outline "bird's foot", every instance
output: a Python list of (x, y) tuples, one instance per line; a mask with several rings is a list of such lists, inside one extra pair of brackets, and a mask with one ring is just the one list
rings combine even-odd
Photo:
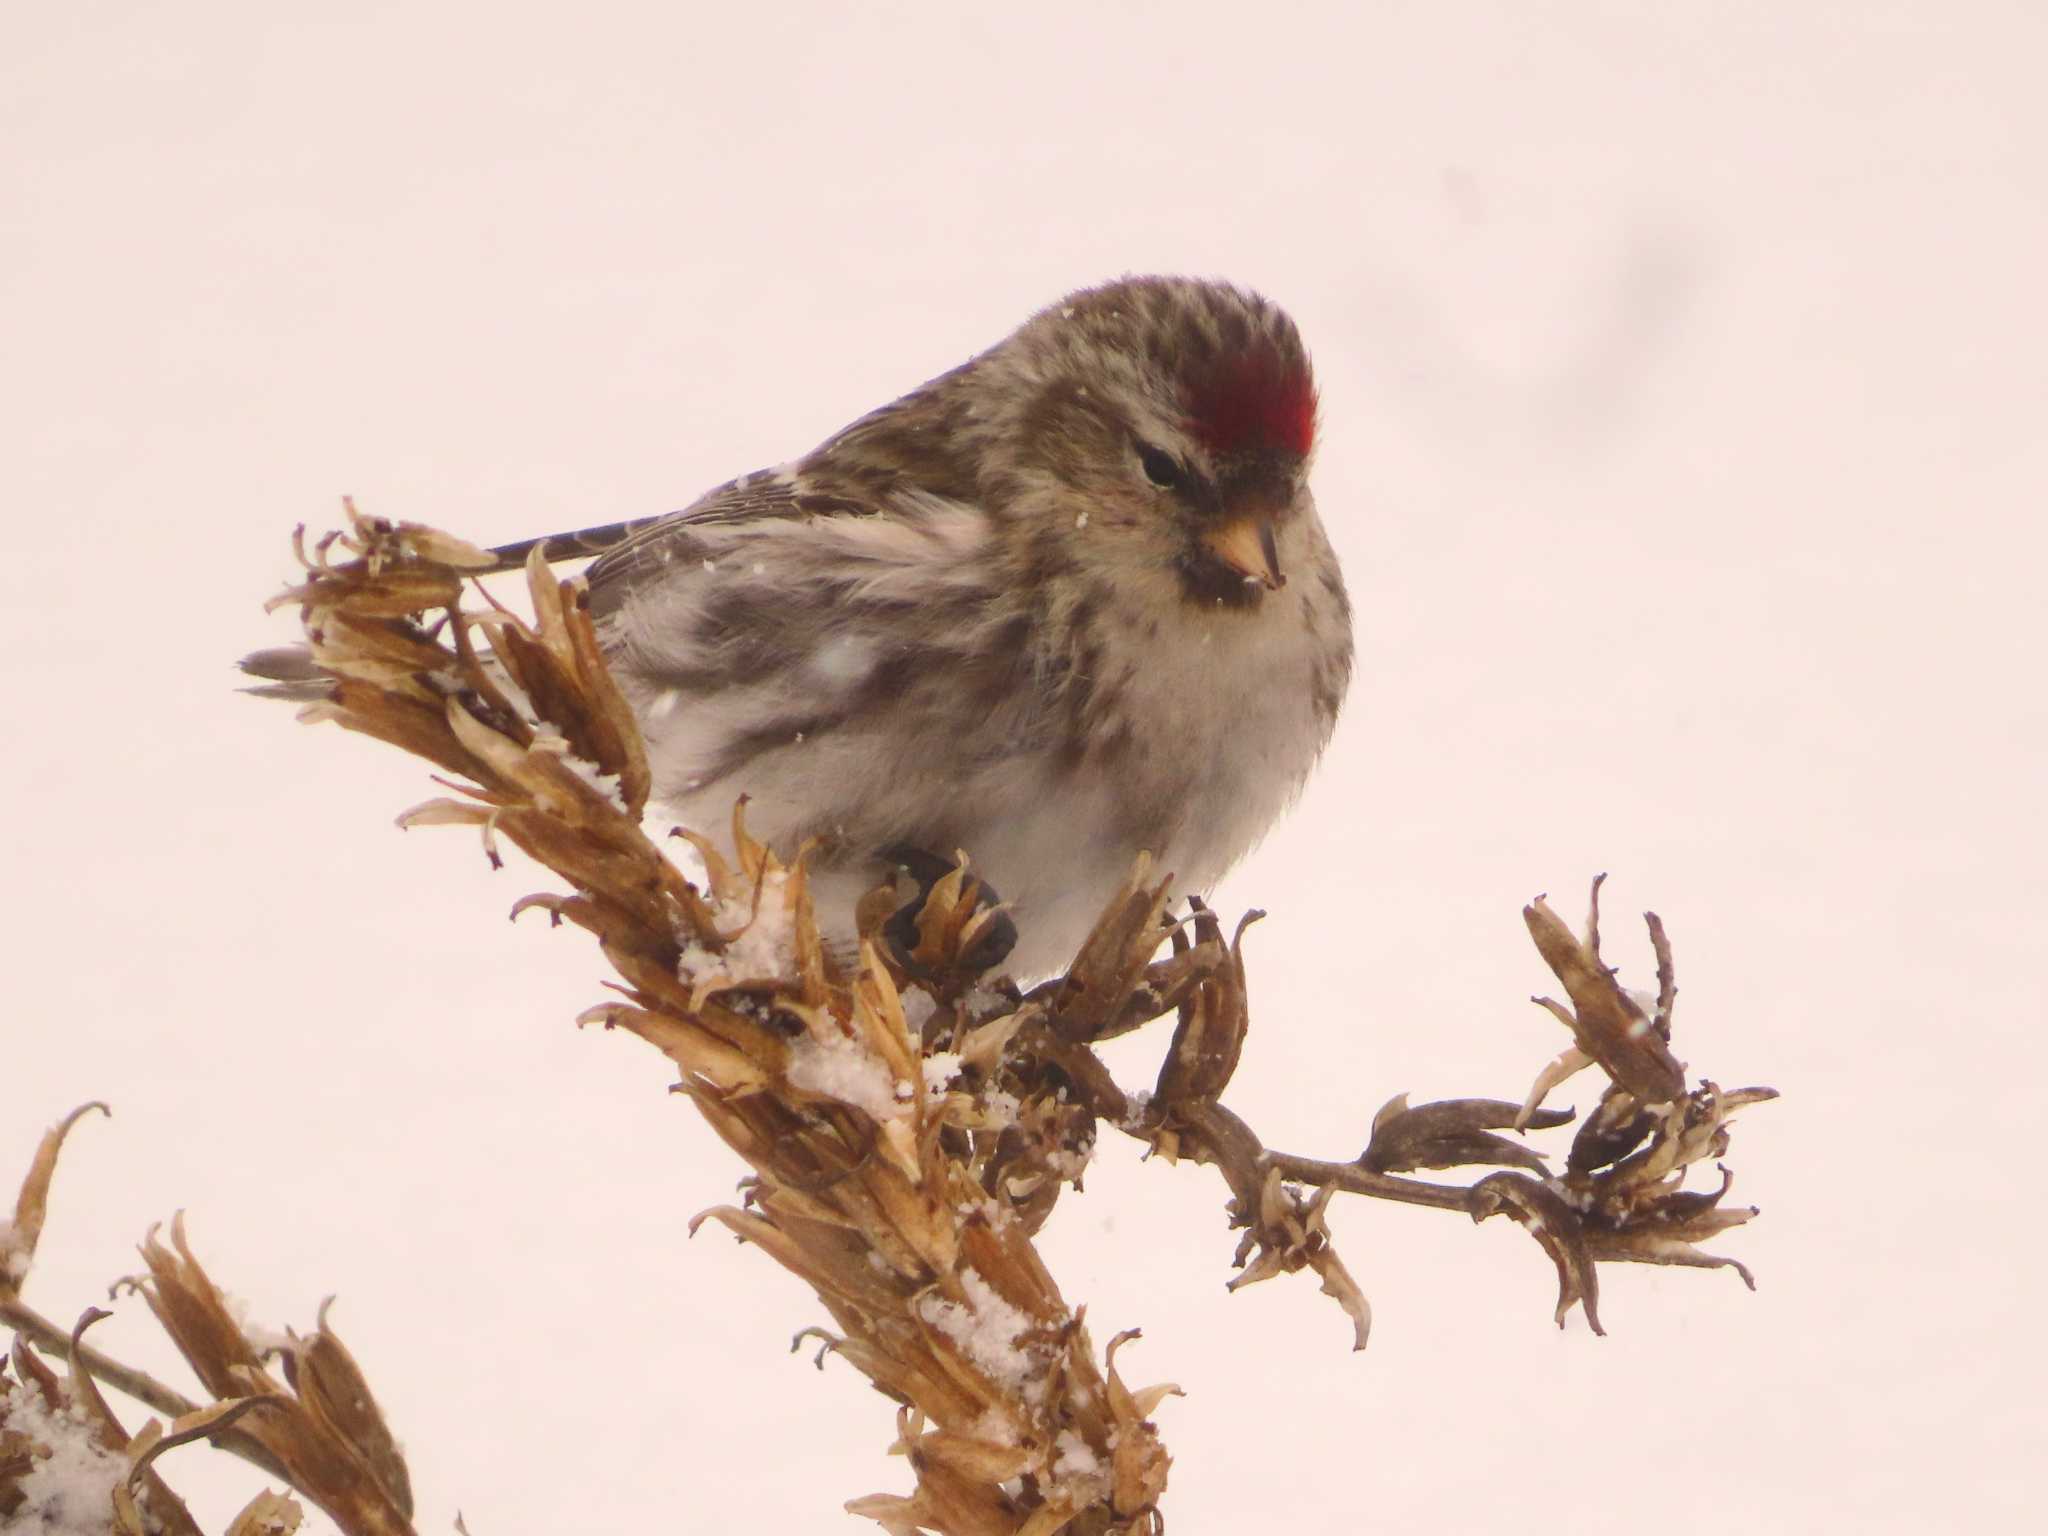
[(883, 854), (916, 883), (916, 892), (883, 924), (883, 933), (910, 974), (924, 978), (943, 970), (975, 976), (1001, 963), (1015, 946), (1019, 933), (994, 888), (969, 871), (965, 858), (948, 859), (919, 848), (898, 845)]

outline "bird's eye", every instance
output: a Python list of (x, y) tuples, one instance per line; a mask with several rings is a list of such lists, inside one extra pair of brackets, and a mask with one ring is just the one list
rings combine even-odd
[(1167, 452), (1148, 444), (1139, 444), (1139, 454), (1141, 465), (1148, 479), (1155, 485), (1164, 489), (1176, 489), (1185, 483), (1185, 473), (1181, 465)]

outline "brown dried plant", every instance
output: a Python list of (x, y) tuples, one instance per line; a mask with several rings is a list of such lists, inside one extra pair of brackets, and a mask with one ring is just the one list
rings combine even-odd
[[(910, 931), (881, 932), (901, 897), (885, 889), (861, 904), (856, 945), (827, 946), (812, 910), (803, 849), (772, 849), (749, 837), (741, 805), (726, 846), (680, 828), (705, 868), (696, 884), (642, 830), (650, 777), (636, 724), (605, 668), (580, 583), (528, 565), (533, 618), (463, 606), (466, 579), (492, 557), (436, 530), (362, 516), (348, 507), (349, 527), (301, 555), (307, 578), (275, 602), (298, 605), (327, 695), (301, 713), (391, 742), (440, 766), (451, 794), (404, 813), (401, 825), (471, 825), (495, 866), (510, 840), (570, 888), (517, 903), (593, 933), (620, 980), (581, 1020), (641, 1037), (671, 1059), (680, 1092), (751, 1168), (739, 1203), (703, 1212), (808, 1282), (835, 1326), (806, 1330), (898, 1404), (894, 1451), (908, 1458), (915, 1487), (848, 1503), (896, 1536), (1078, 1536), (1159, 1529), (1169, 1459), (1149, 1416), (1173, 1387), (1127, 1388), (1116, 1366), (1128, 1329), (1098, 1356), (1081, 1309), (1064, 1298), (1032, 1241), (1107, 1125), (1167, 1156), (1215, 1165), (1230, 1188), (1239, 1285), (1306, 1268), (1348, 1313), (1363, 1348), (1370, 1310), (1329, 1240), (1328, 1207), (1340, 1191), (1520, 1221), (1557, 1264), (1559, 1321), (1577, 1303), (1596, 1332), (1599, 1261), (1742, 1267), (1696, 1246), (1755, 1211), (1684, 1186), (1690, 1164), (1726, 1153), (1729, 1116), (1772, 1092), (1691, 1086), (1669, 1046), (1675, 985), (1668, 941), (1649, 915), (1660, 985), (1654, 1000), (1631, 996), (1601, 959), (1597, 903), (1580, 939), (1538, 898), (1524, 918), (1572, 1006), (1539, 999), (1573, 1035), (1522, 1104), (1484, 1098), (1383, 1106), (1359, 1157), (1336, 1163), (1273, 1151), (1222, 1102), (1249, 1027), (1243, 920), (1231, 936), (1199, 901), (1178, 921), (1143, 855), (1064, 976), (1024, 994), (979, 972), (992, 914), (966, 861), (926, 891)], [(27, 1308), (19, 1296), (66, 1122), (44, 1140), (0, 1249), (0, 1319), (16, 1329), (16, 1383), (0, 1378), (0, 1519), (31, 1495), (36, 1469), (89, 1443), (108, 1458), (109, 1529), (176, 1503), (149, 1464), (169, 1444), (204, 1436), (279, 1475), (353, 1535), (411, 1530), (406, 1467), (356, 1367), (327, 1328), (259, 1345), (234, 1321), (175, 1226), (170, 1250), (150, 1238), (139, 1288), (214, 1400), (197, 1405), (80, 1343)], [(1597, 1063), (1610, 1081), (1556, 1176), (1518, 1133), (1569, 1121), (1539, 1102), (1566, 1074)], [(1153, 1088), (1120, 1089), (1093, 1046), (1170, 1012), (1177, 1023)], [(123, 1432), (91, 1385), (95, 1374), (175, 1417), (171, 1434)], [(237, 1536), (295, 1528), (296, 1505), (270, 1494), (236, 1520)], [(1469, 1186), (1407, 1177), (1415, 1170), (1498, 1167)], [(68, 1380), (39, 1362), (24, 1339), (69, 1356)]]
[[(10, 1358), (16, 1380), (0, 1371), (0, 1521), (61, 1532), (110, 1532), (120, 1536), (200, 1536), (196, 1522), (153, 1465), (164, 1452), (202, 1438), (244, 1456), (321, 1506), (352, 1536), (410, 1536), (411, 1493), (406, 1465), (359, 1368), (323, 1320), (309, 1336), (288, 1335), (258, 1345), (190, 1253), (178, 1221), (168, 1249), (151, 1233), (142, 1247), (147, 1273), (118, 1284), (138, 1292), (210, 1393), (212, 1401), (199, 1404), (89, 1348), (81, 1335), (107, 1312), (89, 1308), (61, 1342), (68, 1371), (61, 1376), (29, 1347), (32, 1341), (50, 1349), (56, 1330), (20, 1300), (19, 1287), (33, 1258), (59, 1150), (67, 1133), (92, 1104), (74, 1111), (45, 1134), (21, 1189), (12, 1226), (0, 1232), (0, 1317), (16, 1331)], [(300, 1525), (304, 1511), (287, 1495), (264, 1490), (232, 1520), (227, 1536), (287, 1536)], [(96, 1376), (172, 1417), (168, 1428), (153, 1418), (131, 1435), (97, 1388)], [(279, 1357), (285, 1381), (272, 1377), (263, 1360)]]

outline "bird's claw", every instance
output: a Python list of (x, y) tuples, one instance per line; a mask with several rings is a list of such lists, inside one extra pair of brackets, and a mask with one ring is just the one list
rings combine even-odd
[(916, 882), (917, 892), (885, 921), (882, 932), (906, 970), (914, 976), (929, 976), (941, 969), (977, 975), (999, 965), (1015, 946), (1019, 932), (994, 888), (967, 869), (964, 859), (953, 861), (920, 848), (901, 845), (885, 850), (884, 856)]

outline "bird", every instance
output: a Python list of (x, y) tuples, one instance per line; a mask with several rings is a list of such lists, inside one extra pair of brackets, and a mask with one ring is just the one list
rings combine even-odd
[(1265, 297), (1222, 280), (1135, 275), (1067, 294), (981, 353), (846, 426), (797, 459), (723, 483), (678, 512), (499, 546), (499, 566), (596, 556), (584, 574), (598, 639), (646, 740), (656, 807), (693, 827), (723, 826), (741, 795), (753, 835), (787, 849), (815, 839), (810, 864), (819, 913), (851, 913), (860, 894), (906, 872), (923, 888), (962, 857), (1009, 915), (1007, 970), (1021, 980), (1053, 974), (1072, 954), (1143, 850), (1183, 894), (1203, 895), (1258, 842), (1299, 792), (1330, 738), (1353, 671), (1352, 607), (1309, 485), (1320, 407), (1309, 355), (1294, 321)]

